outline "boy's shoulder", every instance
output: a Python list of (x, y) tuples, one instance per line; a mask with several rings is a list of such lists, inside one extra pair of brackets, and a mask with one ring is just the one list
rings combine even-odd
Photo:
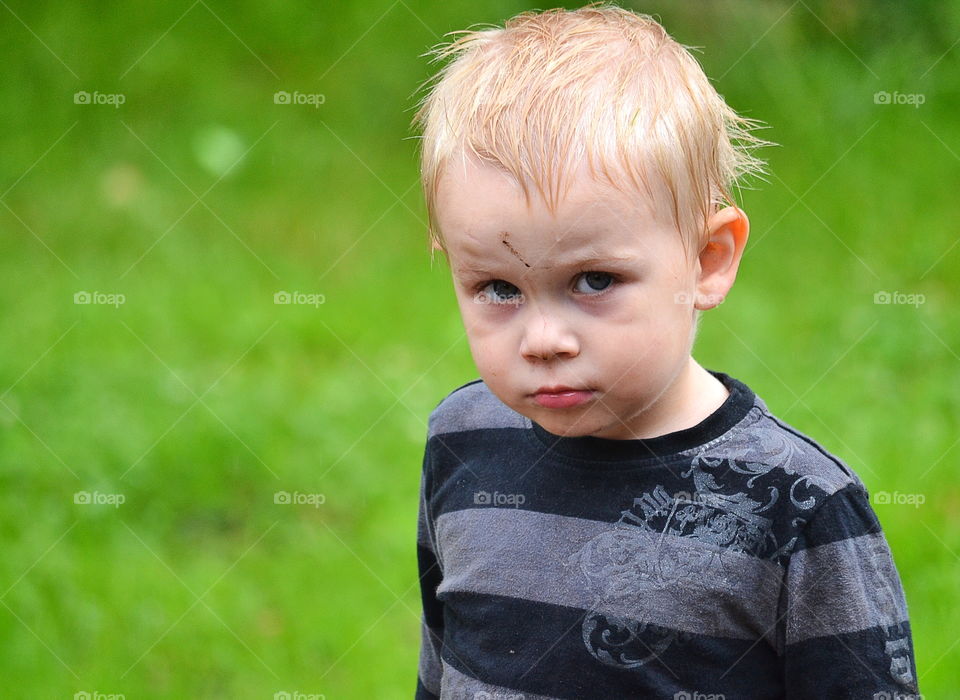
[[(722, 373), (716, 373), (730, 389), (728, 404), (737, 403), (743, 416), (728, 430), (713, 439), (685, 450), (677, 455), (701, 463), (722, 461), (742, 467), (745, 478), (762, 473), (778, 472), (794, 481), (801, 478), (806, 485), (819, 487), (827, 496), (849, 487), (866, 490), (863, 482), (855, 471), (816, 440), (775, 415), (762, 398), (741, 381)], [(432, 411), (429, 418), (428, 438), (445, 434), (488, 429), (531, 429), (531, 421), (507, 406), (493, 394), (482, 378), (477, 378), (458, 387), (445, 396)], [(719, 410), (730, 410), (727, 404)]]
[(509, 428), (526, 428), (530, 424), (528, 419), (507, 406), (494, 395), (482, 379), (478, 378), (456, 388), (440, 401), (430, 414), (428, 422), (428, 438), (444, 434), (486, 429)]
[(815, 439), (779, 417), (769, 409), (765, 401), (739, 380), (729, 378), (733, 386), (745, 394), (751, 404), (742, 420), (721, 436), (688, 452), (690, 456), (705, 460), (724, 460), (728, 463), (744, 465), (746, 469), (775, 469), (789, 476), (802, 479), (809, 485), (815, 485), (829, 495), (848, 487), (866, 489), (858, 474), (840, 458), (827, 449)]

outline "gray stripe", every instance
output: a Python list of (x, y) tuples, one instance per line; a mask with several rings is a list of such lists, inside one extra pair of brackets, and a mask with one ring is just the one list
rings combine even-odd
[(792, 643), (815, 637), (859, 631), (880, 625), (886, 627), (906, 621), (908, 617), (903, 590), (887, 543), (882, 534), (876, 533), (842, 540), (799, 551), (792, 556), (786, 583), (788, 588), (786, 642)]
[(775, 417), (763, 411), (760, 400), (756, 398), (754, 406), (743, 420), (730, 430), (711, 442), (686, 451), (684, 454), (701, 459), (716, 459), (733, 460), (749, 466), (754, 471), (765, 474), (776, 469), (783, 469), (795, 480), (801, 481), (805, 487), (811, 485), (821, 488), (829, 495), (856, 481), (856, 478), (844, 472), (837, 464), (840, 460), (833, 455), (820, 449), (782, 427)]
[(689, 632), (729, 638), (754, 639), (767, 635), (772, 644), (782, 575), (775, 564), (696, 540), (644, 530), (637, 527), (509, 508), (491, 507), (455, 511), (439, 516), (436, 529), (439, 548), (444, 556), (444, 577), (437, 591), (441, 600), (458, 591), (492, 594), (594, 611)]
[(557, 700), (553, 697), (525, 693), (502, 687), (484, 683), (463, 674), (444, 662), (441, 700)]
[(421, 642), (418, 672), (420, 680), (426, 689), (436, 695), (440, 695), (441, 675), (441, 662), (436, 650), (441, 644), (442, 640), (436, 639), (437, 648), (431, 640), (431, 633), (422, 615), (421, 618)]
[(502, 403), (488, 388), (483, 381), (459, 389), (444, 399), (429, 417), (428, 437), (441, 434), (483, 429), (510, 428), (529, 428), (529, 420)]

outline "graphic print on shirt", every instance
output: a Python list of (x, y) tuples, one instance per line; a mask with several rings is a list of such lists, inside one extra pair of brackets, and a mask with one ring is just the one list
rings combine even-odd
[[(583, 644), (593, 657), (605, 664), (627, 668), (641, 666), (655, 659), (683, 633), (650, 622), (651, 613), (642, 606), (652, 597), (642, 595), (642, 592), (661, 585), (655, 559), (650, 556), (651, 540), (632, 526), (619, 524), (612, 529), (593, 538), (571, 557), (567, 564), (579, 566), (597, 597), (594, 609), (588, 611), (580, 625)], [(601, 609), (633, 608), (636, 613), (629, 617), (611, 614)]]
[[(650, 663), (674, 643), (683, 643), (690, 634), (652, 623), (649, 609), (644, 611), (644, 601), (656, 600), (654, 593), (671, 595), (682, 609), (691, 591), (734, 592), (741, 573), (727, 551), (773, 561), (796, 540), (780, 545), (772, 533), (771, 521), (763, 515), (780, 499), (780, 490), (771, 485), (753, 487), (756, 480), (775, 468), (764, 464), (736, 464), (727, 460), (696, 459), (681, 477), (690, 482), (689, 491), (668, 492), (662, 484), (638, 496), (622, 511), (619, 521), (609, 530), (588, 541), (567, 563), (578, 565), (597, 597), (597, 608), (629, 608), (637, 612), (629, 617), (615, 616), (598, 609), (589, 610), (580, 627), (585, 648), (598, 662), (627, 669)], [(804, 489), (813, 483), (802, 475), (791, 482), (788, 495), (796, 511), (808, 510), (817, 502), (813, 495), (804, 497)], [(724, 489), (714, 475), (702, 467), (731, 476), (750, 474), (746, 482), (749, 492)], [(679, 546), (674, 538), (704, 542), (704, 547)]]

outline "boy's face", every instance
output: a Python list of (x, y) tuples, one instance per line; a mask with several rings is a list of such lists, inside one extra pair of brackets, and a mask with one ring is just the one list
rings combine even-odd
[[(677, 229), (670, 223), (665, 202), (648, 201), (638, 194), (631, 198), (592, 179), (583, 167), (554, 216), (537, 194), (528, 209), (519, 186), (503, 172), (478, 161), (450, 163), (440, 184), (437, 203), (438, 224), (444, 236), (456, 294), (475, 363), (483, 380), (502, 402), (557, 435), (620, 438), (644, 437), (670, 413), (683, 412), (676, 389), (689, 366), (694, 327), (693, 301), (700, 267), (695, 255), (685, 254)], [(538, 392), (560, 386), (579, 391), (571, 395), (538, 396)]]

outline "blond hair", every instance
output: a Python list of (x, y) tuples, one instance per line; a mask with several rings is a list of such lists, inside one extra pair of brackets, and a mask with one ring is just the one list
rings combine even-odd
[(452, 32), (462, 35), (429, 51), (433, 62), (451, 60), (420, 88), (429, 87), (413, 119), (414, 127), (421, 126), (421, 182), (427, 206), (431, 248), (446, 250), (437, 222), (436, 199), (441, 176), (453, 155), (470, 153), (512, 175), (529, 203), (531, 182), (552, 213), (569, 188), (576, 165), (585, 158), (591, 172), (624, 193), (623, 180), (652, 197), (655, 188), (665, 186), (672, 200), (672, 217), (684, 240), (701, 243), (707, 217), (722, 203), (734, 204), (731, 191), (745, 175), (763, 173), (763, 162), (751, 154), (754, 148), (769, 144), (750, 133), (761, 124), (737, 115), (713, 88), (696, 59), (652, 18), (606, 3), (594, 3), (574, 11), (559, 9), (520, 13), (500, 27)]

